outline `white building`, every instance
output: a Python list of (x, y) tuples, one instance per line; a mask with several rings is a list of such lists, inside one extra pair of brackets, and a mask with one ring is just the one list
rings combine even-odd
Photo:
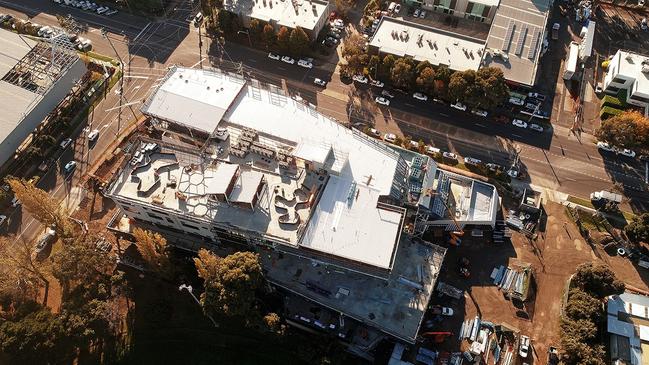
[(446, 14), (486, 23), (491, 23), (496, 12), (500, 0), (422, 0), (407, 0), (406, 2), (411, 3), (420, 4), (423, 8)]
[(626, 292), (622, 294), (610, 296), (607, 302), (607, 329), (610, 339), (610, 349), (611, 363), (617, 364), (622, 363), (634, 365), (638, 365), (645, 364), (649, 356), (649, 297), (641, 295)]
[(76, 51), (64, 35), (51, 40), (39, 42), (5, 30), (0, 29), (0, 93), (3, 109), (0, 115), (0, 165), (11, 158), (19, 147), (48, 115), (65, 97), (86, 72), (85, 64), (79, 58)]
[(646, 108), (649, 104), (649, 56), (641, 55), (636, 53), (618, 50), (611, 60), (609, 64), (608, 70), (604, 78), (604, 82), (603, 87), (606, 93), (612, 94), (616, 94), (623, 89), (627, 91), (627, 103)]
[[(490, 226), (495, 219), (497, 194), (493, 186), (451, 174), (454, 185), (445, 185), (444, 174), (431, 159), (417, 154), (409, 164), (400, 154), (379, 141), (327, 118), (301, 99), (288, 97), (281, 88), (214, 71), (173, 67), (144, 105), (142, 111), (153, 118), (152, 124), (165, 133), (160, 141), (142, 137), (133, 143), (129, 155), (104, 191), (130, 219), (183, 236), (200, 237), (217, 245), (223, 242), (246, 244), (259, 252), (271, 283), (402, 340), (414, 343), (445, 254), (444, 248), (414, 242), (403, 232), (408, 216), (405, 202), (409, 197), (422, 195), (422, 187), (445, 191), (427, 180), (438, 177), (444, 186), (459, 194), (443, 201), (458, 211), (460, 224)], [(449, 223), (440, 219), (439, 226)]]
[(334, 6), (325, 0), (229, 0), (224, 2), (224, 8), (240, 16), (244, 27), (249, 27), (251, 19), (256, 19), (271, 24), (277, 31), (283, 26), (289, 29), (293, 29), (299, 26), (308, 34), (312, 41), (316, 39), (320, 31), (327, 23), (329, 15)]

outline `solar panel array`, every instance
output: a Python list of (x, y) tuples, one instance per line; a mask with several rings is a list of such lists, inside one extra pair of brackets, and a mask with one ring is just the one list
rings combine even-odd
[(522, 52), (524, 45), (528, 29), (527, 25), (523, 25), (519, 35), (515, 52), (515, 54), (520, 56)]
[(510, 18), (508, 25), (505, 35), (505, 37), (503, 40), (503, 44), (501, 48), (501, 49), (506, 52), (510, 49), (509, 48), (515, 28), (515, 22), (511, 19)]
[(536, 56), (536, 52), (540, 41), (541, 33), (541, 32), (539, 28), (535, 28), (533, 33), (532, 40), (531, 45), (530, 43), (530, 48), (528, 51), (527, 57), (530, 59), (534, 59)]

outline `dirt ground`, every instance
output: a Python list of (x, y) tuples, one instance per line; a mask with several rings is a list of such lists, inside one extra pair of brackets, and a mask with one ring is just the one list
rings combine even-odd
[[(540, 232), (536, 241), (531, 242), (521, 234), (514, 232), (511, 243), (496, 245), (470, 237), (465, 237), (460, 247), (453, 247), (448, 250), (445, 267), (440, 276), (440, 280), (466, 290), (465, 300), (453, 303), (441, 298), (437, 300), (440, 304), (450, 305), (457, 314), (440, 324), (443, 329), (458, 334), (462, 320), (474, 318), (477, 314), (484, 320), (499, 324), (505, 324), (509, 327), (518, 330), (532, 339), (533, 358), (532, 362), (541, 359), (539, 363), (546, 363), (546, 351), (550, 345), (559, 346), (559, 320), (564, 291), (568, 279), (578, 265), (585, 262), (602, 261), (609, 264), (620, 279), (629, 286), (642, 290), (648, 290), (649, 276), (643, 277), (627, 258), (613, 257), (606, 254), (601, 247), (591, 247), (579, 234), (577, 227), (569, 220), (562, 205), (549, 202), (544, 205), (548, 217), (544, 232)], [(490, 277), (492, 271), (496, 266), (527, 262), (532, 265), (535, 275), (536, 284), (535, 293), (524, 307), (517, 307), (513, 302), (506, 299)], [(471, 275), (469, 279), (461, 279), (457, 269), (457, 261), (459, 257), (467, 257), (471, 263)]]

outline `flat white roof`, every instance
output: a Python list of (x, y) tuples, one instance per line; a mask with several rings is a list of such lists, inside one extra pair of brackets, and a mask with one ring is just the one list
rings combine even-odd
[(260, 172), (256, 171), (243, 171), (235, 183), (233, 190), (230, 196), (230, 200), (234, 202), (248, 203), (252, 203), (254, 197), (262, 181), (264, 175)]
[(409, 56), (418, 61), (426, 60), (435, 65), (446, 65), (453, 70), (462, 71), (470, 69), (475, 71), (479, 68), (484, 49), (485, 41), (419, 24), (400, 19), (384, 16), (381, 21), (376, 32), (370, 42), (370, 46), (378, 48), (380, 52), (392, 54), (399, 56)]
[(243, 88), (245, 81), (232, 76), (197, 69), (179, 68), (172, 72), (168, 73), (162, 84), (150, 97), (142, 109), (143, 113), (165, 120), (184, 125), (188, 127), (208, 133), (213, 133), (221, 118)]
[(619, 74), (636, 79), (637, 87), (634, 85), (633, 93), (649, 94), (649, 73), (642, 73), (643, 62), (648, 63), (649, 65), (649, 56), (621, 50), (618, 51), (615, 57), (618, 61), (619, 66), (618, 73)]
[(493, 209), (494, 205), (493, 199), (498, 196), (494, 194), (495, 188), (491, 185), (485, 184), (478, 181), (473, 181), (472, 188), (471, 199), (468, 217), (468, 221), (491, 221), (494, 215)]
[(321, 145), (311, 142), (305, 141), (301, 141), (293, 152), (293, 156), (309, 161), (318, 162), (316, 163), (324, 164), (331, 150), (331, 145)]
[(472, 0), (472, 2), (481, 4), (489, 6), (498, 6), (498, 5), (500, 2), (500, 0)]
[(225, 8), (230, 11), (268, 22), (274, 21), (280, 26), (285, 26), (288, 28), (294, 28), (298, 26), (304, 29), (313, 30), (318, 22), (323, 16), (327, 17), (326, 11), (328, 6), (328, 1), (312, 0), (235, 0), (225, 2)]
[(228, 186), (232, 183), (232, 180), (239, 169), (239, 166), (235, 164), (229, 164), (221, 163), (218, 164), (212, 177), (207, 183), (207, 189), (206, 194), (226, 194)]
[[(501, 0), (493, 20), (486, 44), (487, 49), (491, 53), (484, 56), (484, 66), (501, 68), (506, 79), (527, 86), (533, 86), (535, 82), (541, 50), (552, 0)], [(506, 53), (508, 57), (507, 61), (493, 55), (494, 51)]]
[(377, 207), (379, 192), (360, 183), (356, 184), (351, 180), (331, 175), (319, 203), (313, 212), (300, 246), (387, 269), (390, 265), (396, 247), (395, 242), (400, 232), (401, 212), (387, 210)]
[(29, 38), (21, 36), (15, 33), (5, 30), (0, 30), (0, 77), (3, 76), (29, 52), (37, 43)]

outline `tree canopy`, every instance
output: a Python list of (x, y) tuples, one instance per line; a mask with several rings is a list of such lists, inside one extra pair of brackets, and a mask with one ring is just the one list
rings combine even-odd
[(414, 61), (410, 58), (398, 58), (391, 69), (391, 73), (390, 78), (393, 85), (398, 88), (408, 89), (412, 86), (412, 82), (414, 75)]
[(365, 66), (368, 64), (370, 58), (365, 51), (365, 40), (359, 33), (352, 33), (343, 41), (342, 55), (346, 62), (342, 67), (343, 71), (350, 76), (358, 74), (363, 74)]
[(418, 76), (416, 80), (416, 84), (419, 90), (425, 93), (429, 94), (433, 94), (435, 89), (435, 73), (432, 67), (425, 67), (420, 71)]
[(607, 142), (614, 146), (622, 148), (637, 149), (645, 151), (649, 150), (649, 120), (637, 111), (626, 111), (603, 121), (600, 127), (596, 130), (595, 134), (598, 140)]
[(275, 31), (272, 25), (268, 24), (266, 24), (263, 28), (262, 35), (261, 33), (261, 38), (267, 48), (268, 48), (273, 45), (276, 39), (276, 36)]
[(260, 317), (259, 311), (255, 304), (257, 291), (261, 288), (264, 281), (261, 268), (257, 254), (246, 252), (238, 252), (222, 258), (205, 249), (201, 249), (194, 261), (199, 277), (204, 280), (205, 291), (201, 295), (201, 302), (204, 309), (207, 313), (220, 314), (231, 316), (241, 317), (248, 321)]
[(287, 27), (282, 26), (277, 34), (276, 40), (278, 48), (281, 50), (279, 51), (285, 52), (285, 53), (289, 51), (290, 43), (290, 32)]
[(635, 216), (632, 220), (624, 229), (627, 236), (631, 241), (637, 243), (642, 242), (649, 243), (649, 213), (644, 213), (639, 216)]
[(578, 288), (600, 299), (610, 295), (623, 293), (624, 289), (624, 284), (619, 280), (617, 278), (607, 265), (601, 264), (585, 263), (580, 265), (572, 279), (572, 283), (575, 288)]
[(304, 55), (307, 51), (309, 46), (310, 41), (309, 37), (306, 33), (302, 28), (298, 26), (291, 31), (289, 39), (289, 48), (292, 54), (299, 57)]
[(138, 251), (148, 266), (151, 271), (163, 277), (170, 277), (173, 271), (173, 268), (170, 259), (170, 249), (167, 244), (167, 240), (163, 236), (158, 233), (153, 232), (136, 228), (133, 233)]
[(500, 69), (488, 67), (477, 71), (469, 70), (454, 73), (450, 76), (448, 84), (448, 94), (452, 99), (461, 101), (472, 107), (479, 107), (485, 109), (492, 109), (504, 101), (508, 94), (509, 90), (505, 82), (504, 75)]

